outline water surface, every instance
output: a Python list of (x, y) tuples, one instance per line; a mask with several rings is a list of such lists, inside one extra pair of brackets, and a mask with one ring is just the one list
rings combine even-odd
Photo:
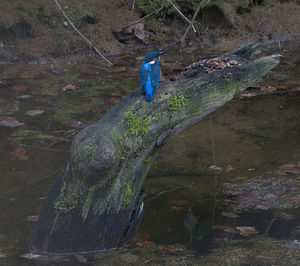
[[(160, 152), (146, 180), (147, 195), (145, 201), (145, 212), (137, 235), (146, 235), (146, 240), (156, 244), (169, 245), (180, 244), (202, 256), (207, 255), (221, 236), (211, 229), (214, 224), (234, 223), (240, 225), (254, 226), (263, 235), (275, 213), (271, 211), (255, 211), (242, 214), (238, 219), (229, 219), (221, 214), (226, 208), (226, 196), (223, 192), (223, 183), (244, 176), (249, 178), (275, 171), (281, 164), (300, 162), (300, 91), (286, 92), (291, 89), (300, 88), (299, 56), (300, 52), (298, 44), (294, 44), (281, 52), (284, 56), (280, 65), (260, 82), (259, 86), (283, 86), (274, 94), (264, 95), (248, 98), (235, 98), (202, 122), (182, 132), (167, 143)], [(28, 253), (26, 239), (30, 233), (44, 202), (48, 190), (67, 159), (71, 142), (81, 127), (99, 119), (108, 108), (116, 103), (129, 91), (138, 85), (137, 69), (142, 60), (142, 52), (129, 52), (116, 59), (117, 63), (113, 68), (108, 69), (99, 64), (95, 58), (73, 58), (55, 61), (51, 60), (37, 64), (16, 63), (7, 65), (1, 65), (0, 106), (0, 117), (13, 117), (26, 125), (18, 128), (0, 127), (0, 198), (0, 262), (4, 265), (31, 265), (30, 261), (20, 256)], [(217, 51), (202, 51), (192, 49), (180, 54), (177, 50), (172, 50), (162, 58), (162, 67), (166, 77), (171, 76), (187, 65), (201, 58), (221, 53)], [(287, 221), (279, 219), (268, 233), (275, 238), (290, 239), (300, 238), (294, 232), (300, 224), (299, 210), (287, 210), (293, 217)], [(14, 156), (11, 152), (21, 148), (25, 149), (28, 160), (11, 160)], [(66, 258), (62, 265), (76, 265), (78, 258)], [(226, 167), (227, 171), (215, 173), (213, 165)], [(62, 91), (64, 87), (69, 84), (75, 85), (75, 90)], [(37, 110), (42, 112), (34, 116), (29, 115), (28, 111)], [(42, 262), (51, 265), (55, 262)]]

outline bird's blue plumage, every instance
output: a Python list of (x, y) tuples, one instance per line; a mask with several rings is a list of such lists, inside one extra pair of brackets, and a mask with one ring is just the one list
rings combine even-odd
[[(144, 90), (147, 102), (152, 100), (154, 91), (158, 86), (160, 78), (160, 72), (159, 57), (159, 53), (154, 51), (155, 52), (150, 52), (145, 56), (144, 63), (139, 69), (139, 70), (141, 85)], [(154, 64), (149, 64), (149, 62), (153, 61), (153, 60), (158, 57), (158, 58)]]

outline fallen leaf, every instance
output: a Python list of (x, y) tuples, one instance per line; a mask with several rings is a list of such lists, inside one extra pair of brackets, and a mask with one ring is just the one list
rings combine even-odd
[(261, 91), (266, 93), (270, 93), (276, 91), (277, 89), (278, 88), (271, 86), (267, 86), (269, 87), (265, 87), (261, 88)]
[(113, 105), (119, 102), (121, 99), (120, 97), (111, 97), (106, 101), (105, 102), (106, 104)]
[(12, 117), (1, 117), (0, 120), (0, 126), (8, 127), (12, 128), (19, 127), (24, 125), (24, 123), (22, 123), (16, 120), (16, 118)]
[(143, 233), (136, 233), (134, 236), (134, 242), (142, 241), (146, 241), (150, 239), (150, 234), (146, 232), (141, 232)]
[(139, 39), (143, 41), (144, 41), (148, 38), (150, 34), (144, 29), (144, 24), (142, 23), (137, 23), (133, 25), (127, 28), (127, 29), (129, 33), (133, 31), (134, 31), (135, 36)]
[(238, 65), (238, 62), (235, 60), (230, 60), (229, 63), (231, 65), (235, 65), (233, 66)]
[(13, 91), (17, 91), (18, 92), (27, 90), (28, 86), (26, 85), (14, 85), (12, 88)]
[(226, 165), (220, 166), (216, 165), (212, 165), (208, 167), (208, 169), (216, 172), (224, 172), (226, 173), (234, 170), (234, 168), (230, 165)]
[(157, 246), (155, 245), (156, 244), (150, 241), (140, 241), (136, 243), (137, 246), (145, 248), (149, 248)]
[(239, 231), (234, 227), (222, 225), (214, 225), (212, 228), (212, 229), (217, 230), (223, 230), (224, 232), (231, 233), (239, 233)]
[(222, 59), (217, 57), (211, 59), (206, 63), (215, 63), (216, 62), (217, 63), (222, 62)]
[(22, 148), (19, 148), (12, 152), (10, 152), (11, 158), (12, 156), (11, 160), (27, 160), (29, 159), (27, 155), (27, 152), (25, 148), (21, 147)]
[(238, 226), (236, 228), (239, 232), (239, 234), (245, 237), (247, 237), (254, 234), (258, 234), (258, 232), (254, 227)]
[(281, 165), (279, 168), (280, 171), (287, 173), (296, 174), (300, 174), (300, 169), (297, 164), (283, 164), (285, 165)]
[(226, 64), (224, 62), (220, 62), (217, 66), (218, 69), (222, 69), (226, 68)]
[(76, 88), (74, 85), (70, 84), (67, 85), (62, 88), (63, 91), (71, 90), (75, 90)]
[(178, 244), (173, 246), (169, 246), (165, 247), (168, 249), (166, 251), (169, 253), (174, 254), (185, 251), (186, 249), (184, 245), (178, 245)]
[(25, 113), (30, 116), (35, 116), (43, 114), (45, 111), (43, 110), (30, 110)]
[(237, 96), (242, 97), (254, 97), (260, 94), (260, 91), (258, 90), (254, 90), (256, 91), (243, 91)]

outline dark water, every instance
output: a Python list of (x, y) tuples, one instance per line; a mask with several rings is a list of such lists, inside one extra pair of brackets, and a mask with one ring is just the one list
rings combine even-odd
[[(274, 217), (273, 211), (261, 211), (242, 213), (239, 218), (229, 218), (222, 215), (225, 208), (226, 197), (223, 192), (223, 183), (242, 176), (254, 177), (276, 170), (281, 164), (300, 162), (300, 91), (288, 92), (286, 90), (300, 88), (300, 52), (298, 44), (294, 44), (281, 52), (284, 56), (280, 65), (261, 82), (260, 86), (286, 86), (276, 94), (255, 96), (251, 98), (235, 99), (228, 103), (206, 120), (176, 136), (163, 147), (147, 178), (146, 185), (148, 193), (145, 202), (145, 212), (138, 233), (146, 235), (148, 241), (163, 245), (182, 244), (204, 257), (214, 246), (214, 240), (219, 236), (211, 227), (216, 224), (241, 225), (253, 226), (263, 235)], [(20, 257), (27, 253), (26, 240), (43, 205), (48, 189), (64, 164), (74, 135), (80, 130), (74, 126), (75, 120), (87, 125), (100, 118), (107, 109), (138, 84), (137, 69), (142, 60), (141, 55), (132, 52), (116, 58), (117, 64), (111, 69), (106, 69), (93, 58), (72, 58), (61, 61), (48, 61), (41, 64), (17, 64), (1, 65), (0, 104), (0, 119), (10, 116), (25, 124), (23, 127), (13, 128), (0, 127), (0, 257), (0, 265), (38, 265), (42, 262), (36, 262)], [(162, 66), (167, 76), (172, 76), (185, 66), (203, 57), (208, 57), (221, 52), (206, 52), (193, 49), (181, 54), (176, 51), (170, 51), (162, 60)], [(300, 225), (300, 214), (298, 210), (286, 210), (292, 219), (276, 219), (267, 234), (279, 239), (300, 239), (296, 227)], [(209, 170), (210, 165), (230, 166), (230, 171), (217, 174)], [(21, 148), (26, 151), (24, 160), (12, 160), (14, 151)], [(82, 265), (76, 258), (66, 258), (61, 265)], [(77, 89), (66, 91), (61, 89), (68, 84), (74, 84)], [(31, 116), (33, 110), (38, 110), (41, 114)], [(60, 70), (61, 74), (54, 74), (50, 69)], [(56, 262), (43, 262), (50, 265)]]

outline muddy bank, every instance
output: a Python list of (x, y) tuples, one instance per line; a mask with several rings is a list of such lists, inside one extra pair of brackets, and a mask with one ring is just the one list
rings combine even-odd
[[(101, 1), (89, 0), (79, 3), (74, 0), (67, 0), (60, 3), (69, 18), (82, 33), (96, 46), (107, 54), (112, 55), (119, 53), (124, 49), (141, 47), (178, 45), (188, 25), (170, 6), (162, 7), (159, 12), (142, 21), (137, 28), (123, 30), (131, 23), (146, 15), (148, 9), (143, 8), (143, 1), (137, 1), (134, 9), (132, 12), (132, 1), (123, 1), (109, 0)], [(300, 33), (300, 8), (299, 1), (258, 1), (264, 4), (259, 4), (254, 1), (243, 1), (235, 1), (213, 1), (214, 5), (206, 6), (201, 9), (195, 21), (195, 26), (197, 33), (191, 31), (187, 34), (186, 45), (221, 48), (228, 50), (244, 42), (253, 41), (253, 42), (262, 41), (299, 39)], [(26, 60), (43, 57), (68, 55), (76, 53), (92, 53), (91, 49), (79, 35), (75, 33), (69, 24), (59, 11), (54, 1), (38, 0), (25, 1), (17, 0), (15, 1), (1, 1), (0, 6), (0, 61), (10, 61), (22, 58)], [(178, 2), (184, 13), (191, 19), (198, 4), (197, 1), (186, 2)]]

